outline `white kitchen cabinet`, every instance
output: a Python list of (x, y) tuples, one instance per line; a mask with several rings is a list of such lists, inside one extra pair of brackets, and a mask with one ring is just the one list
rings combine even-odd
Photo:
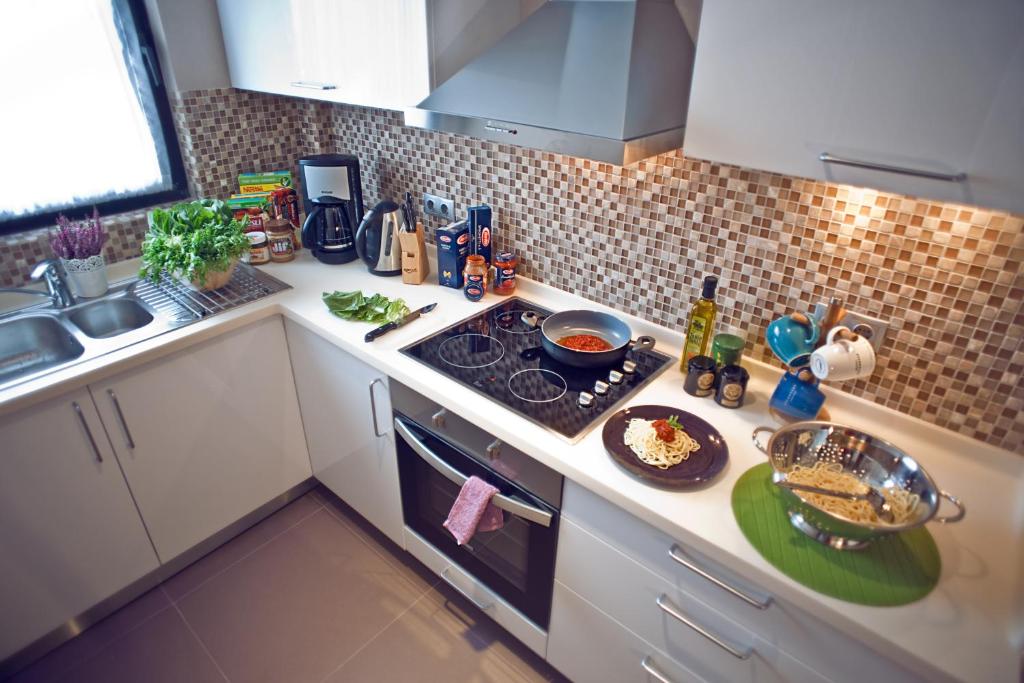
[[(684, 146), (686, 156), (926, 197), (1024, 212), (1024, 31), (1024, 4), (1016, 0), (984, 0), (968, 2), (926, 0), (841, 2), (813, 0), (784, 0), (768, 3), (751, 0), (717, 0), (703, 4)], [(966, 180), (943, 180), (823, 162), (818, 156), (825, 153), (852, 160), (952, 175), (966, 173)]]
[(167, 562), (305, 480), (311, 475), (282, 321), (275, 316), (90, 386), (126, 477), (162, 562)]
[(158, 561), (87, 389), (83, 388), (0, 419), (0, 469), (0, 613), (0, 661), (107, 598), (158, 567)]
[(396, 109), (415, 105), (429, 93), (430, 82), (427, 34), (426, 0), (217, 0), (232, 85), (239, 88), (367, 106)]
[(391, 425), (391, 407), (386, 376), (299, 325), (288, 321), (286, 327), (288, 341), (313, 473), (322, 483), (397, 544), (403, 546), (403, 523), (394, 435)]

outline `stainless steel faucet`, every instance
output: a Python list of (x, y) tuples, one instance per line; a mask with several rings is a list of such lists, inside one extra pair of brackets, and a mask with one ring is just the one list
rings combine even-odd
[(0, 292), (9, 292), (36, 295), (49, 297), (54, 308), (64, 308), (75, 305), (77, 301), (66, 280), (63, 269), (59, 262), (53, 259), (47, 259), (36, 265), (29, 277), (34, 281), (43, 279), (47, 287), (46, 291), (23, 288), (0, 288)]

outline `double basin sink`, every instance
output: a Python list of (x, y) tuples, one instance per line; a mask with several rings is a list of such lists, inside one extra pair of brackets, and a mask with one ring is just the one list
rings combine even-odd
[(62, 309), (57, 309), (48, 304), (24, 308), (0, 317), (0, 390), (83, 361), (88, 360), (158, 335), (195, 321), (170, 318), (134, 294), (135, 279), (114, 285), (105, 296)]

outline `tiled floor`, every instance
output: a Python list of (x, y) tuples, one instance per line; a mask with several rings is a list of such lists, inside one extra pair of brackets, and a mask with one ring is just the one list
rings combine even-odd
[(381, 536), (324, 489), (317, 489), (274, 514), (15, 676), (14, 682), (243, 682), (448, 682), (565, 681), (560, 675), (410, 557)]

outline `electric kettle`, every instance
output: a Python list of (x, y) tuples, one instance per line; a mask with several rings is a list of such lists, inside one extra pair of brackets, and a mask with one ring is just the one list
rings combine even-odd
[(392, 200), (383, 200), (366, 213), (355, 235), (355, 245), (357, 254), (367, 265), (372, 274), (384, 276), (397, 276), (401, 274), (401, 250), (398, 233), (403, 230), (412, 230), (414, 226), (408, 225), (405, 210)]

